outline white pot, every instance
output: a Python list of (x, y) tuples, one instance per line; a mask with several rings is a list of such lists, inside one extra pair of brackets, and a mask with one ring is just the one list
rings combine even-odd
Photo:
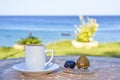
[(75, 48), (85, 48), (90, 49), (88, 48), (98, 47), (99, 43), (97, 41), (93, 41), (93, 40), (89, 42), (77, 42), (75, 39), (74, 41), (73, 39), (72, 44)]
[(12, 46), (14, 47), (12, 48), (20, 50), (24, 50), (24, 45), (16, 44)]

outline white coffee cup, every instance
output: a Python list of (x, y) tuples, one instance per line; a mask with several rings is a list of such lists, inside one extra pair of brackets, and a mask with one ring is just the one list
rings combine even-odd
[[(46, 51), (45, 46), (41, 45), (37, 45), (32, 44), (28, 45), (25, 45), (25, 63), (28, 69), (31, 70), (44, 70), (47, 65), (53, 60), (53, 50), (47, 50)], [(51, 52), (51, 57), (49, 61), (47, 63), (46, 60), (46, 54), (47, 52)]]

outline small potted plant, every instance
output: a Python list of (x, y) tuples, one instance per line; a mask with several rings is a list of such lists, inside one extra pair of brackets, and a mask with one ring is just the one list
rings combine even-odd
[(13, 48), (21, 50), (24, 50), (24, 45), (29, 44), (42, 44), (42, 40), (41, 42), (37, 37), (31, 35), (33, 34), (31, 32), (28, 37), (24, 38), (22, 38), (16, 42), (18, 43), (14, 45)]
[(75, 28), (75, 32), (74, 30), (76, 39), (72, 41), (73, 46), (77, 48), (82, 48), (86, 47), (84, 48), (97, 47), (98, 46), (98, 42), (93, 39), (93, 35), (94, 36), (96, 31), (97, 31), (99, 25), (98, 24), (95, 19), (90, 18), (89, 17), (87, 22), (86, 23), (83, 17), (82, 16), (80, 17), (81, 25), (76, 25)]

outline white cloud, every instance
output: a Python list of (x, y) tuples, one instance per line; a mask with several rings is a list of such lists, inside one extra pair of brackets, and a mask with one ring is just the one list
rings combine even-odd
[(0, 0), (0, 15), (120, 15), (120, 1), (118, 0)]

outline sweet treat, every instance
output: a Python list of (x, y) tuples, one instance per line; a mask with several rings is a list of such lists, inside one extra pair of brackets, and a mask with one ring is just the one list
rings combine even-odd
[(90, 65), (90, 63), (88, 59), (85, 55), (83, 55), (79, 57), (76, 63), (78, 69), (82, 68), (87, 69)]
[[(89, 62), (89, 59), (85, 55), (82, 55), (77, 59), (76, 62), (72, 60), (68, 60), (65, 62), (64, 67), (62, 68), (63, 71), (67, 73), (70, 73), (70, 74), (91, 74), (91, 73), (95, 73), (96, 71), (95, 69), (90, 67), (90, 62)], [(89, 67), (90, 67), (90, 68)]]
[(76, 64), (75, 61), (71, 60), (67, 60), (64, 65), (65, 68), (69, 68), (74, 69)]

